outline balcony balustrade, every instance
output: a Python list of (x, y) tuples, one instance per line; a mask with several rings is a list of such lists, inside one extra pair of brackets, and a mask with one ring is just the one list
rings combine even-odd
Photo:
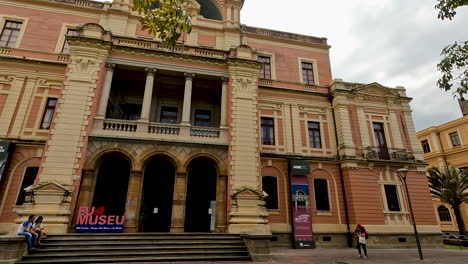
[(390, 148), (380, 147), (368, 147), (365, 149), (365, 153), (363, 153), (364, 157), (364, 158), (374, 160), (388, 160), (403, 161), (407, 161), (414, 160), (414, 157), (405, 149)]
[(133, 121), (113, 119), (104, 119), (96, 117), (94, 120), (91, 136), (113, 138), (122, 138), (148, 140), (155, 140), (179, 142), (185, 142), (205, 144), (228, 145), (227, 136), (228, 132), (227, 128), (202, 127), (198, 127), (176, 124), (168, 124), (149, 122)]

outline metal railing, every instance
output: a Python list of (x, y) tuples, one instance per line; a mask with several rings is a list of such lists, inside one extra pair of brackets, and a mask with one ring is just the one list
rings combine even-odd
[(412, 160), (415, 158), (405, 149), (392, 148), (380, 147), (370, 147), (370, 146), (365, 149), (364, 157), (368, 159), (381, 160), (387, 160), (408, 161)]

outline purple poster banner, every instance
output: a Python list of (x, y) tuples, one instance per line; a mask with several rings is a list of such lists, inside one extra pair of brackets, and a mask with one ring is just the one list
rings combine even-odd
[(293, 166), (291, 170), (291, 188), (293, 219), (294, 248), (315, 248), (315, 243), (312, 228), (311, 210), (310, 206), (309, 187), (307, 179), (308, 172), (309, 170), (308, 163), (299, 168), (298, 161), (294, 161), (294, 166), (300, 169), (302, 175), (295, 175)]
[(104, 207), (101, 206), (96, 209), (93, 207), (80, 207), (79, 210), (75, 227), (75, 232), (90, 233), (118, 233), (123, 232), (124, 223), (125, 217), (116, 215), (104, 215)]

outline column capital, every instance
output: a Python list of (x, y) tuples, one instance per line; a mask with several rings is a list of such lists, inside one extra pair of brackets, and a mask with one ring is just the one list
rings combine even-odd
[(230, 82), (229, 81), (229, 77), (221, 77), (221, 81), (224, 83)]
[(114, 71), (116, 64), (112, 63), (106, 63), (105, 66), (106, 67), (108, 71)]
[(155, 68), (150, 68), (146, 67), (145, 69), (145, 73), (146, 71), (148, 75), (152, 74), (154, 75), (157, 71), (157, 69)]
[(190, 79), (190, 80), (194, 78), (195, 76), (195, 74), (193, 73), (184, 73), (185, 78), (186, 80)]

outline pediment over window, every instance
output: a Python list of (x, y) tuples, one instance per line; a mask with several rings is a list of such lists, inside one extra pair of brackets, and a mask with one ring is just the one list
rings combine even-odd
[(28, 192), (35, 191), (33, 192), (40, 191), (49, 191), (64, 192), (68, 192), (72, 191), (68, 188), (60, 184), (53, 181), (48, 181), (50, 182), (39, 183), (35, 185), (30, 186), (25, 189), (26, 192)]
[(400, 97), (400, 96), (397, 91), (395, 91), (392, 89), (386, 87), (376, 82), (373, 83), (357, 87), (351, 90), (353, 94), (354, 93), (366, 95), (376, 96), (391, 97)]

